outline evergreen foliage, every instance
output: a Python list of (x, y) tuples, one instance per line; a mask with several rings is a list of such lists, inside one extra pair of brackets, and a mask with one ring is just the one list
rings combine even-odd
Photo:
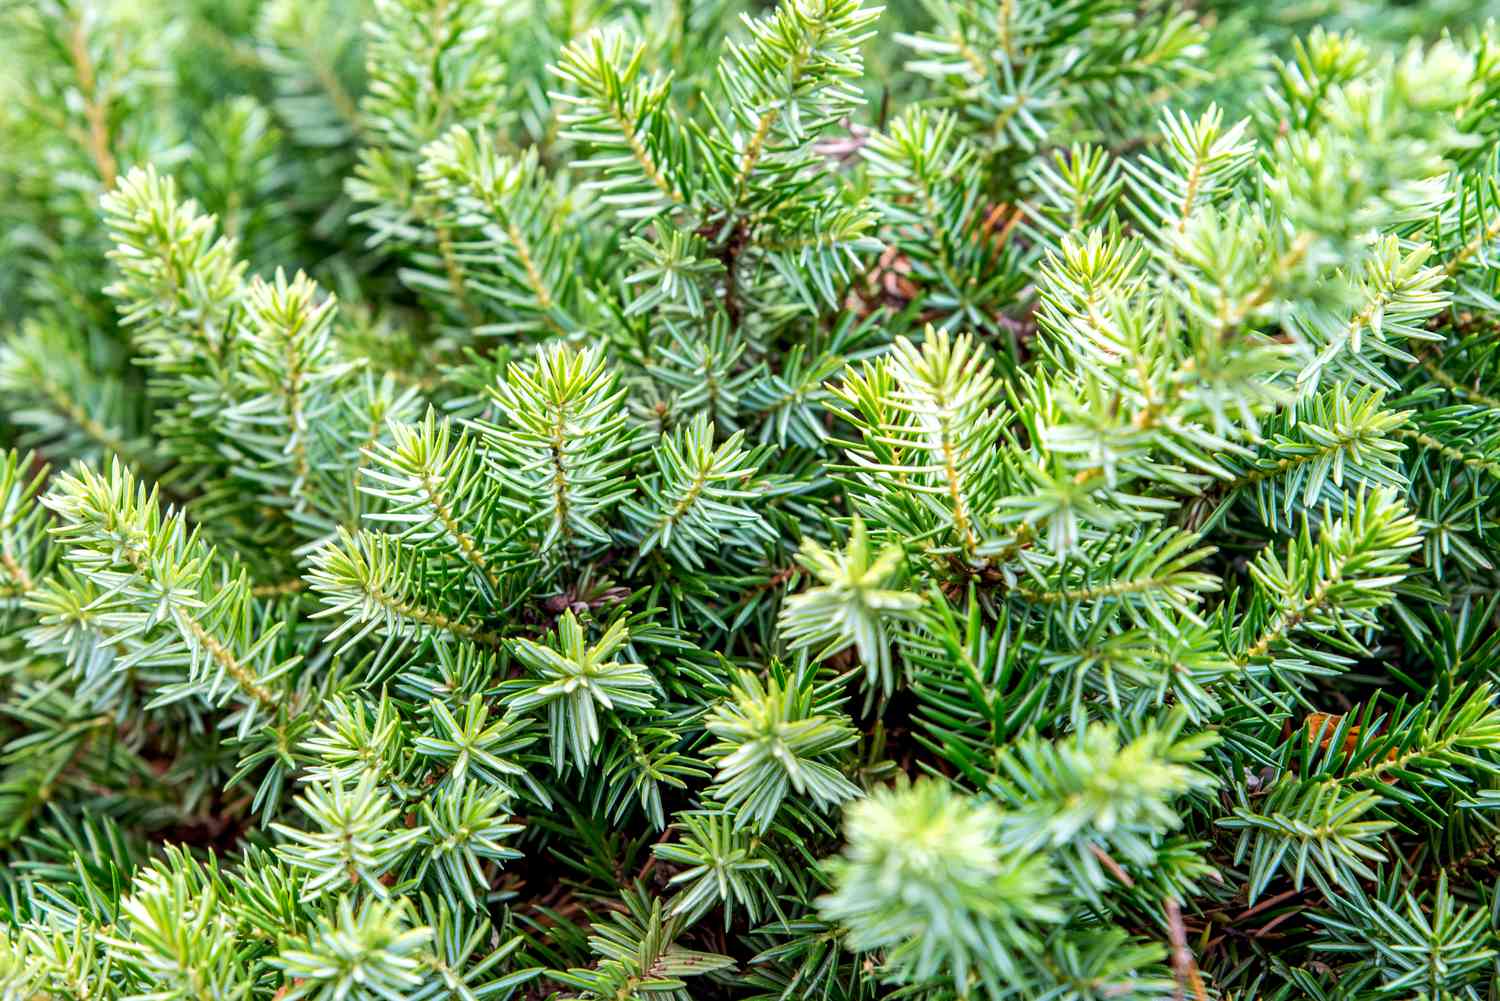
[(863, 0), (34, 0), (0, 10), (0, 835), (0, 1000), (197, 1001), (1009, 1001), (1483, 1001), (1500, 995), (1500, 38), (1492, 2), (1274, 4), (1173, 0)]

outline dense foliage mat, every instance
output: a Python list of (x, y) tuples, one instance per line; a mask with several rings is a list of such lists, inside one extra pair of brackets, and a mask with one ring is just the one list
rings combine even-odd
[(21, 0), (0, 8), (0, 570), (0, 999), (618, 1001), (1494, 999), (1500, 989), (1500, 633), (1500, 42), (1481, 3), (1314, 4), (1077, 0), (497, 0)]

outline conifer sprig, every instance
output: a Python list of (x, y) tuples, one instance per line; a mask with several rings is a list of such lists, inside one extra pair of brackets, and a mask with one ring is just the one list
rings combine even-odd
[(0, 12), (0, 377), (0, 997), (268, 1001), (1209, 1001), (1481, 1001), (1497, 987), (1500, 615), (1500, 43), (1471, 3), (1229, 4), (1165, 0), (724, 0), (514, 5), (488, 0), (253, 0), (215, 4), (41, 0)]

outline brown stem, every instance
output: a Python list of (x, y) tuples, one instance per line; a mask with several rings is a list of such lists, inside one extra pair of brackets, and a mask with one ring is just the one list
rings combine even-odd
[[(16, 589), (15, 594), (20, 595), (28, 593), (35, 588), (35, 582), (29, 574), (9, 552), (0, 551), (0, 567), (14, 583)], [(9, 593), (9, 589), (1, 593)]]
[(83, 15), (75, 19), (69, 39), (69, 54), (77, 75), (84, 104), (84, 112), (88, 127), (87, 139), (89, 150), (98, 171), (103, 187), (107, 190), (114, 188), (117, 178), (117, 163), (111, 150), (107, 119), (107, 106), (100, 98), (95, 66), (88, 50)]

